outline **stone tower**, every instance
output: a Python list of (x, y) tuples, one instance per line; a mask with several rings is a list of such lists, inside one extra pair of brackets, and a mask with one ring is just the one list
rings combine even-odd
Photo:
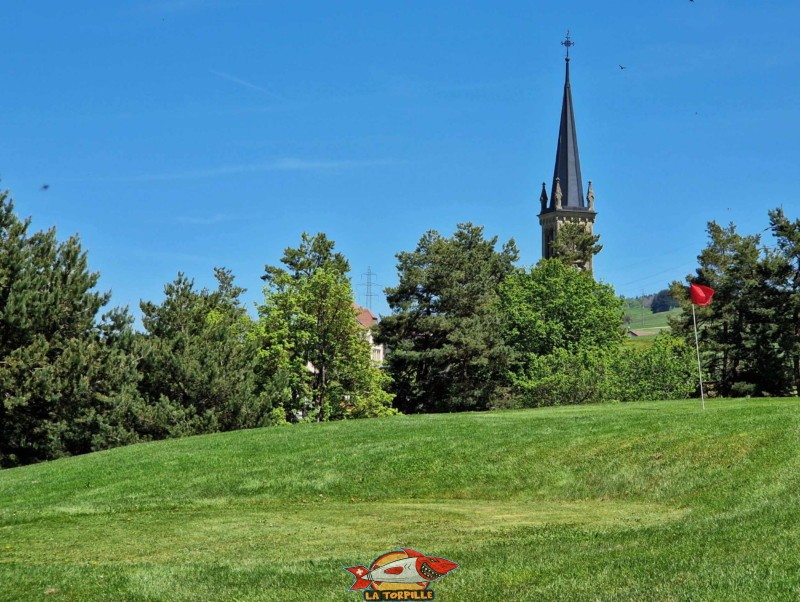
[[(542, 190), (540, 198), (541, 210), (538, 216), (542, 230), (542, 257), (547, 259), (553, 256), (551, 245), (561, 224), (570, 221), (583, 224), (588, 232), (592, 234), (596, 215), (594, 207), (594, 191), (590, 180), (585, 200), (583, 192), (578, 146), (570, 83), (570, 66), (569, 49), (573, 44), (567, 31), (566, 41), (561, 43), (567, 47), (565, 80), (558, 142), (553, 179), (549, 200), (546, 189), (546, 183), (542, 183)], [(591, 261), (584, 268), (591, 272), (592, 266)]]

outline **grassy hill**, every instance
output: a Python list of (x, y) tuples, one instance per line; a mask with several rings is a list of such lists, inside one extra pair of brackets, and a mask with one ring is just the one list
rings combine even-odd
[(668, 322), (669, 318), (679, 315), (681, 312), (681, 308), (674, 308), (664, 312), (653, 313), (647, 305), (642, 306), (642, 299), (635, 299), (625, 298), (623, 308), (626, 328), (636, 332), (638, 336), (626, 339), (625, 344), (629, 346), (640, 347), (650, 345), (659, 332), (669, 329)]
[(624, 299), (623, 309), (626, 322), (630, 329), (637, 330), (652, 330), (656, 331), (668, 327), (668, 319), (681, 313), (681, 308), (673, 308), (665, 312), (653, 313), (650, 308), (646, 305), (642, 307), (640, 299)]
[(0, 472), (0, 600), (122, 600), (126, 601), (271, 600), (363, 600), (360, 593), (347, 591), (353, 580), (341, 567), (363, 564), (401, 545), (450, 559), (461, 566), (433, 586), (437, 600), (787, 600), (800, 598), (800, 410), (796, 399), (710, 401), (704, 413), (696, 401), (553, 408), (527, 411), (402, 417), (256, 430), (147, 444)]

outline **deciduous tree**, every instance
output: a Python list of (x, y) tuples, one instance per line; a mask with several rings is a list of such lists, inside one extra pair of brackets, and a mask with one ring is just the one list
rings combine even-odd
[(334, 244), (323, 233), (312, 237), (303, 233), (300, 247), (286, 249), (281, 261), (285, 267), (266, 266), (264, 279), (267, 283), (264, 302), (259, 308), (259, 329), (261, 341), (260, 373), (263, 386), (280, 406), (286, 420), (313, 419), (317, 421), (392, 414), (391, 395), (385, 390), (389, 379), (371, 362), (370, 346), (365, 332), (356, 320), (352, 289), (347, 273), (349, 266), (343, 255), (334, 251)]
[(597, 401), (601, 398), (599, 375), (605, 371), (605, 356), (610, 352), (616, 352), (623, 339), (622, 319), (623, 304), (610, 285), (596, 282), (591, 275), (556, 259), (544, 260), (529, 270), (519, 270), (509, 276), (500, 289), (500, 306), (505, 319), (504, 335), (514, 354), (514, 361), (510, 368), (510, 375), (518, 393), (522, 395), (524, 405), (535, 405)]

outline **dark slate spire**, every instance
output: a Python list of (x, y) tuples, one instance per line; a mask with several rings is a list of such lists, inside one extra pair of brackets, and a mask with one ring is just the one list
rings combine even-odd
[(568, 32), (566, 42), (561, 43), (567, 47), (565, 83), (558, 143), (552, 187), (550, 198), (550, 210), (555, 209), (554, 201), (556, 185), (556, 180), (559, 180), (562, 195), (561, 208), (566, 209), (586, 209), (583, 192), (577, 139), (569, 75), (569, 49), (574, 43), (570, 41)]
[(542, 191), (540, 196), (541, 210), (543, 212), (547, 211), (548, 198), (546, 190), (546, 184), (544, 181), (542, 184)]

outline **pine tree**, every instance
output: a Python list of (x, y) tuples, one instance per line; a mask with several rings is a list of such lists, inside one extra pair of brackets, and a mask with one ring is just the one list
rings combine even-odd
[[(711, 305), (696, 308), (702, 357), (711, 390), (723, 396), (755, 394), (785, 395), (797, 391), (796, 365), (798, 354), (797, 339), (797, 281), (794, 275), (797, 262), (795, 245), (792, 241), (800, 227), (786, 219), (780, 211), (770, 212), (773, 232), (778, 240), (777, 249), (762, 248), (760, 235), (743, 236), (738, 233), (734, 224), (724, 227), (712, 222), (708, 223), (709, 243), (698, 257), (699, 264), (696, 275), (686, 277), (689, 282), (711, 286), (716, 291)], [(671, 322), (674, 331), (694, 343), (691, 307), (686, 286), (676, 281), (671, 288), (672, 295), (682, 303), (684, 314)]]
[(151, 439), (263, 426), (271, 422), (269, 404), (257, 395), (255, 374), (258, 352), (254, 324), (239, 300), (244, 290), (234, 284), (234, 277), (228, 269), (216, 268), (217, 289), (196, 289), (193, 281), (182, 274), (165, 286), (165, 299), (161, 304), (145, 301), (140, 304), (145, 332), (141, 337), (142, 355), (140, 365), (142, 375), (141, 390), (148, 404), (137, 413), (138, 429)]
[(770, 227), (777, 241), (777, 250), (769, 256), (773, 266), (771, 271), (774, 276), (773, 286), (775, 290), (774, 301), (774, 312), (778, 345), (785, 356), (788, 391), (796, 395), (800, 393), (800, 219), (790, 220), (785, 214), (782, 208), (769, 211)]
[(136, 436), (110, 417), (116, 407), (135, 398), (137, 376), (134, 357), (125, 345), (130, 339), (131, 321), (125, 310), (113, 310), (98, 320), (98, 312), (109, 301), (109, 294), (93, 291), (100, 275), (89, 271), (87, 257), (76, 235), (59, 243), (54, 229), (29, 234), (30, 219), (20, 220), (14, 213), (13, 203), (7, 193), (0, 193), (0, 400), (0, 465), (11, 466), (82, 453), (134, 440)]
[(498, 306), (498, 287), (511, 272), (518, 255), (513, 239), (497, 250), (497, 237), (485, 240), (482, 227), (460, 223), (452, 238), (445, 238), (435, 231), (425, 232), (413, 252), (398, 253), (398, 285), (387, 289), (387, 299), (393, 313), (381, 321), (377, 338), (388, 345), (387, 367), (395, 382), (396, 406), (407, 412), (451, 411), (491, 408), (504, 394), (507, 367), (511, 359), (511, 351), (502, 337), (503, 317)]
[(583, 270), (591, 264), (592, 258), (602, 250), (603, 245), (598, 244), (600, 235), (593, 235), (582, 223), (567, 221), (559, 226), (555, 238), (551, 243), (553, 256), (568, 265)]

